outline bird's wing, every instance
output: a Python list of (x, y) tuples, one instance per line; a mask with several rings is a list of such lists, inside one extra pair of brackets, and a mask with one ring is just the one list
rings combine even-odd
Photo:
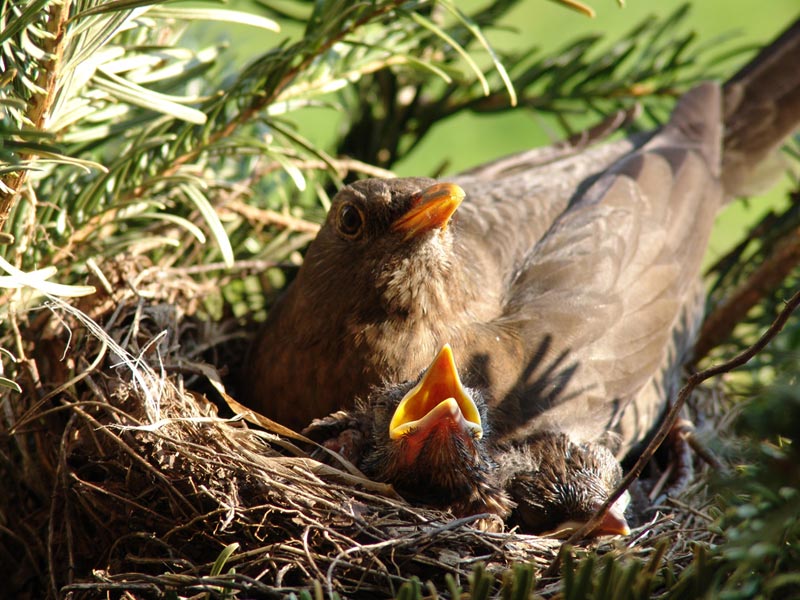
[[(506, 387), (499, 409), (517, 417), (517, 423), (568, 431), (581, 441), (598, 439), (605, 433), (617, 410), (623, 405), (649, 428), (664, 406), (637, 406), (637, 394), (672, 363), (667, 351), (684, 314), (697, 310), (697, 278), (713, 221), (722, 200), (718, 177), (721, 132), (719, 89), (715, 84), (702, 84), (683, 97), (666, 127), (643, 147), (629, 154), (592, 183), (557, 220), (530, 252), (510, 288), (504, 317), (492, 326), (514, 332), (514, 343), (507, 344), (508, 352), (525, 355), (512, 388)], [(623, 445), (634, 435), (623, 432)], [(648, 393), (646, 402), (657, 401)]]
[(466, 197), (455, 216), (453, 226), (458, 231), (456, 252), (460, 253), (466, 261), (479, 265), (483, 273), (503, 273), (506, 278), (502, 283), (504, 288), (511, 284), (509, 277), (516, 272), (530, 250), (543, 236), (574, 199), (577, 188), (589, 178), (604, 170), (644, 142), (647, 138), (641, 135), (593, 146), (610, 129), (605, 126), (574, 145), (558, 145), (513, 155), (453, 179), (466, 191)]

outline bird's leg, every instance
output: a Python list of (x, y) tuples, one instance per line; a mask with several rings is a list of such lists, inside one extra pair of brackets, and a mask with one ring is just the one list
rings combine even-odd
[(674, 456), (675, 472), (674, 477), (665, 491), (668, 496), (676, 496), (686, 489), (694, 476), (693, 454), (688, 441), (689, 437), (694, 435), (694, 424), (686, 419), (681, 419), (674, 425), (669, 437), (671, 443)]
[(695, 440), (695, 444), (697, 444), (694, 434), (695, 429), (693, 423), (686, 419), (679, 419), (672, 427), (667, 439), (672, 458), (672, 461), (650, 493), (651, 500), (655, 502), (660, 501), (664, 496), (676, 497), (687, 488), (694, 476), (693, 454), (691, 440)]

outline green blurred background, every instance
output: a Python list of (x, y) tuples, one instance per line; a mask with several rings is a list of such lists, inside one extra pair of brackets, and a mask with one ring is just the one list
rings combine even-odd
[[(494, 114), (460, 114), (438, 124), (416, 148), (393, 167), (398, 175), (427, 175), (440, 172), (445, 175), (514, 152), (550, 143), (563, 135), (551, 116), (522, 108)], [(616, 0), (585, 0), (596, 12), (595, 19), (576, 12), (553, 0), (530, 0), (521, 3), (501, 21), (501, 27), (483, 32), (497, 50), (523, 49), (535, 43), (542, 55), (550, 55), (584, 34), (602, 34), (609, 43), (620, 38), (648, 16), (667, 17), (685, 2), (678, 0), (629, 0), (621, 7)], [(800, 2), (796, 0), (769, 0), (762, 2), (747, 0), (695, 0), (683, 28), (696, 32), (698, 43), (703, 44), (719, 40), (721, 50), (766, 43), (800, 14)], [(740, 239), (749, 226), (772, 207), (785, 205), (791, 180), (786, 174), (779, 185), (763, 197), (733, 204), (720, 217), (711, 241), (707, 262), (712, 262)], [(270, 35), (246, 27), (206, 25), (191, 32), (198, 44), (221, 43), (229, 44), (230, 69), (239, 68), (281, 39), (301, 35), (301, 28)], [(303, 134), (324, 148), (341, 120), (341, 115), (332, 109), (303, 110), (301, 122), (297, 124)], [(231, 7), (259, 13), (264, 10), (257, 0), (232, 0)], [(469, 0), (458, 4), (467, 12), (486, 3)], [(597, 121), (593, 115), (586, 124)]]

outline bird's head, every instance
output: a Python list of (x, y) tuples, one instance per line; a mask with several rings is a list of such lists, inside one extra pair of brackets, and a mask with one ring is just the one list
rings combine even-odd
[(482, 439), (486, 430), (485, 404), (477, 393), (461, 384), (450, 347), (446, 344), (417, 381), (376, 390), (370, 398), (369, 407), (373, 415), (372, 439), (373, 449), (361, 463), (363, 470), (372, 477), (392, 484), (398, 492), (409, 500), (444, 508), (452, 508), (456, 514), (463, 515), (485, 512), (505, 514), (509, 507), (506, 496), (493, 485), (494, 464), (489, 456)]
[[(507, 479), (505, 487), (517, 505), (512, 516), (513, 522), (530, 533), (548, 533), (562, 537), (571, 533), (587, 522), (608, 498), (622, 478), (621, 467), (611, 451), (597, 443), (575, 443), (564, 433), (547, 431), (537, 433), (523, 446), (498, 455), (498, 462)], [(594, 536), (615, 534), (628, 535), (629, 529), (624, 513), (630, 498), (627, 493), (612, 505), (602, 521), (589, 535)]]
[(471, 448), (471, 455), (476, 455), (476, 447), (483, 435), (483, 423), (485, 419), (473, 397), (474, 392), (463, 387), (456, 368), (452, 351), (446, 343), (434, 360), (415, 385), (403, 395), (393, 412), (388, 428), (388, 438), (402, 450), (398, 455), (399, 463), (404, 466), (412, 465), (420, 460), (420, 454), (431, 441), (440, 451), (455, 450), (456, 445)]
[(303, 281), (305, 292), (314, 297), (318, 304), (326, 298), (337, 298), (337, 305), (353, 310), (362, 305), (372, 310), (381, 307), (390, 314), (424, 310), (427, 299), (421, 296), (437, 286), (424, 285), (433, 277), (449, 270), (451, 259), (452, 233), (447, 227), (464, 197), (464, 192), (459, 186), (426, 178), (400, 178), (387, 180), (371, 179), (356, 182), (342, 189), (334, 198), (326, 221), (309, 249), (298, 279)]

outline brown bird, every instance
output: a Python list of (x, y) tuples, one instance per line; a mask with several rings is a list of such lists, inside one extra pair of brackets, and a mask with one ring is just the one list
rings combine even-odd
[[(245, 404), (286, 425), (301, 428), (315, 418), (352, 405), (356, 397), (366, 397), (373, 385), (414, 379), (445, 341), (461, 346), (473, 335), (472, 329), (502, 314), (507, 289), (524, 256), (566, 206), (576, 186), (634, 147), (632, 141), (625, 140), (574, 154), (580, 146), (534, 150), (486, 165), (456, 179), (461, 187), (424, 178), (361, 181), (342, 189), (334, 198), (326, 222), (309, 248), (297, 277), (272, 309), (247, 358), (241, 391)], [(539, 164), (549, 166), (538, 171), (532, 168)], [(465, 189), (469, 196), (459, 207)], [(562, 157), (551, 165), (553, 155)], [(457, 219), (449, 218), (458, 209)]]
[(367, 396), (371, 386), (413, 380), (445, 341), (452, 344), (463, 380), (486, 396), (495, 443), (517, 445), (542, 431), (565, 434), (573, 444), (601, 443), (620, 458), (639, 442), (660, 415), (693, 339), (703, 306), (703, 291), (697, 277), (713, 220), (720, 206), (760, 173), (759, 167), (800, 119), (800, 21), (721, 88), (711, 82), (697, 86), (680, 99), (668, 124), (653, 133), (570, 152), (543, 152), (498, 162), (444, 184), (421, 178), (361, 181), (341, 189), (294, 282), (273, 310), (250, 355), (246, 400), (250, 406), (294, 428)]

